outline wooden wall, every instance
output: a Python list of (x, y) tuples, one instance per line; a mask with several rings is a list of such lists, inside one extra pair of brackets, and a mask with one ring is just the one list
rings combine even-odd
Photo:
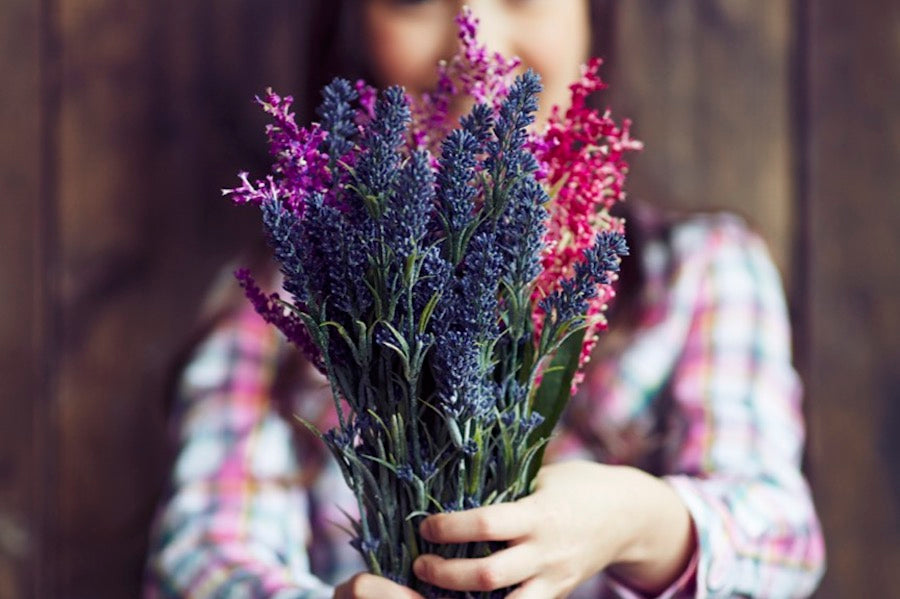
[[(168, 365), (189, 328), (205, 289), (230, 250), (257, 233), (254, 220), (217, 197), (239, 167), (258, 164), (262, 156), (262, 119), (248, 99), (267, 85), (296, 91), (303, 79), (307, 0), (159, 0), (5, 0), (0, 8), (0, 196), (0, 567), (0, 597), (124, 597), (137, 595), (147, 529), (166, 472), (163, 388)], [(895, 2), (707, 0), (635, 0), (619, 3), (610, 102), (618, 115), (631, 115), (648, 148), (634, 163), (632, 193), (688, 208), (719, 206), (740, 210), (767, 236), (790, 289), (808, 395), (811, 474), (829, 545), (829, 571), (819, 597), (880, 597), (900, 582), (900, 446), (894, 433), (900, 426), (900, 271), (900, 9)]]
[(804, 318), (809, 335), (808, 389), (811, 398), (812, 452), (816, 468), (815, 489), (831, 544), (831, 570), (826, 587), (832, 597), (886, 597), (895, 592), (900, 581), (900, 315), (900, 93), (900, 4), (887, 0), (864, 3), (810, 2), (808, 10), (808, 109), (804, 155), (806, 234), (804, 261), (807, 271)]
[(41, 208), (46, 192), (40, 176), (43, 144), (40, 121), (42, 92), (39, 64), (41, 54), (40, 11), (27, 0), (12, 0), (0, 10), (0, 70), (4, 83), (0, 103), (0, 190), (3, 214), (0, 218), (0, 299), (0, 597), (10, 598), (22, 595), (36, 575), (37, 537), (42, 511), (38, 505), (45, 480), (42, 459), (46, 454), (38, 450), (45, 439), (39, 433), (46, 415), (45, 386), (41, 382), (50, 356), (44, 351), (45, 312), (43, 306), (45, 292), (42, 275), (43, 247)]

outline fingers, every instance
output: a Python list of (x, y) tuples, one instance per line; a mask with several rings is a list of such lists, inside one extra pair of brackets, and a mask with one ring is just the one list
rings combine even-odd
[(414, 572), (418, 578), (442, 588), (453, 590), (476, 591), (489, 591), (499, 589), (519, 583), (537, 574), (539, 568), (538, 559), (531, 544), (518, 544), (497, 552), (488, 557), (473, 559), (445, 559), (435, 555), (422, 555), (414, 563)]
[(483, 541), (511, 541), (525, 536), (531, 532), (535, 519), (534, 512), (525, 500), (515, 502), (503, 503), (456, 512), (431, 515), (420, 523), (420, 532), (425, 539), (435, 543), (461, 543)]
[(336, 588), (333, 597), (335, 599), (383, 599), (389, 597), (393, 599), (423, 599), (421, 595), (410, 589), (397, 584), (385, 578), (367, 573), (361, 573), (354, 576)]
[(567, 594), (562, 594), (553, 591), (550, 584), (544, 578), (534, 577), (524, 583), (507, 596), (507, 599), (547, 599), (553, 597), (558, 597), (567, 596)]

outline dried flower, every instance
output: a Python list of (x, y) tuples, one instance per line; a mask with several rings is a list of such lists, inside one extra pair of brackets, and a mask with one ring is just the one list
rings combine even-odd
[[(447, 556), (480, 555), (500, 548), (493, 544), (456, 547), (434, 546), (419, 536), (417, 522), (426, 513), (465, 509), (518, 498), (530, 492), (533, 473), (580, 364), (591, 347), (621, 257), (627, 254), (620, 224), (607, 210), (624, 196), (624, 152), (638, 148), (624, 127), (586, 107), (585, 96), (601, 87), (595, 60), (572, 88), (573, 106), (563, 114), (556, 110), (544, 135), (532, 132), (541, 82), (531, 70), (512, 79), (519, 62), (490, 54), (476, 40), (477, 20), (466, 10), (459, 18), (461, 52), (441, 68), (437, 90), (412, 105), (402, 88), (392, 87), (379, 94), (363, 83), (337, 79), (324, 88), (317, 123), (301, 128), (290, 111), (291, 99), (268, 91), (260, 103), (273, 119), (266, 132), (274, 161), (271, 174), (256, 182), (241, 172), (239, 188), (223, 191), (236, 202), (259, 206), (267, 237), (291, 300), (264, 294), (245, 270), (235, 273), (253, 305), (327, 375), (332, 386), (339, 425), (319, 435), (336, 460), (359, 503), (360, 518), (351, 522), (353, 546), (364, 556), (370, 570), (434, 596), (437, 591), (412, 576), (411, 561), (423, 551)], [(451, 102), (459, 93), (474, 99), (473, 109), (456, 124), (448, 122)], [(586, 340), (569, 359), (562, 346), (587, 328)], [(547, 364), (564, 359), (562, 374), (540, 378)], [(507, 590), (480, 595), (501, 598)]]

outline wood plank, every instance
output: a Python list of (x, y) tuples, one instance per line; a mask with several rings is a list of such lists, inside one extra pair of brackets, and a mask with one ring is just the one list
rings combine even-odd
[(258, 223), (246, 212), (232, 207), (220, 198), (219, 188), (233, 184), (238, 168), (264, 159), (262, 117), (250, 99), (270, 84), (289, 90), (298, 87), (301, 36), (291, 26), (301, 22), (302, 3), (286, 0), (267, 1), (265, 9), (245, 0), (155, 3), (107, 0), (62, 0), (60, 12), (63, 64), (59, 170), (62, 315), (63, 328), (60, 373), (60, 493), (57, 507), (61, 520), (61, 596), (112, 598), (138, 595), (150, 521), (168, 472), (164, 416), (164, 381), (178, 348), (185, 342), (203, 296), (217, 269), (247, 240), (258, 235)]
[[(236, 168), (263, 163), (262, 119), (248, 99), (269, 84), (301, 95), (304, 9), (297, 0), (269, 0), (264, 11), (248, 0), (161, 1), (61, 0), (63, 79), (59, 169), (62, 317), (59, 451), (61, 491), (52, 507), (61, 517), (61, 596), (121, 597), (137, 595), (148, 523), (166, 473), (161, 383), (216, 267), (257, 229), (253, 219), (221, 202), (216, 189), (232, 184)], [(889, 578), (889, 559), (897, 563), (896, 504), (860, 499), (898, 496), (897, 442), (887, 432), (900, 418), (888, 396), (900, 380), (889, 358), (898, 354), (897, 279), (884, 268), (885, 256), (897, 256), (898, 120), (886, 107), (897, 106), (897, 11), (883, 0), (865, 8), (824, 0), (812, 14), (812, 110), (810, 133), (811, 325), (814, 343), (810, 384), (817, 495), (833, 551), (823, 597), (878, 596)], [(789, 3), (639, 0), (621, 4), (611, 102), (617, 115), (633, 116), (648, 149), (635, 164), (634, 196), (690, 207), (719, 205), (747, 212), (769, 239), (779, 264), (786, 270), (794, 230), (789, 132)], [(39, 185), (28, 140), (33, 114), (0, 106), (0, 124), (18, 140), (14, 156), (3, 143), (0, 182), (15, 180), (25, 191), (16, 212), (36, 223), (28, 192)], [(36, 14), (26, 1), (15, 0), (0, 10), (0, 46), (14, 39), (16, 52), (0, 54), (0, 73), (28, 73), (28, 18), (10, 20), (6, 14)], [(0, 430), (0, 509), (24, 510), (19, 457), (12, 475), (4, 477), (5, 459), (23, 445)], [(34, 321), (28, 292), (2, 281), (0, 306), (15, 305), (18, 319), (0, 317), (4, 344)], [(12, 384), (24, 398), (33, 384), (16, 353), (6, 371), (8, 342), (3, 348), (2, 393)], [(0, 222), (0, 242), (28, 252), (28, 238), (7, 219)], [(3, 274), (18, 283), (37, 275), (20, 264), (3, 262)], [(26, 107), (38, 88), (26, 79), (11, 106)], [(27, 426), (29, 403), (19, 402), (9, 412)], [(15, 585), (28, 585), (28, 572), (15, 565)], [(10, 405), (0, 401), (0, 428)], [(860, 496), (849, 496), (847, 487), (862, 488)], [(847, 197), (861, 210), (848, 210)]]
[(59, 372), (59, 438), (60, 490), (56, 507), (60, 520), (59, 594), (63, 596), (137, 596), (148, 498), (160, 476), (153, 457), (160, 444), (151, 397), (144, 395), (153, 385), (142, 369), (154, 340), (147, 327), (155, 308), (138, 300), (139, 282), (145, 281), (153, 250), (153, 180), (145, 165), (151, 160), (146, 141), (152, 133), (146, 116), (152, 97), (148, 95), (148, 24), (153, 8), (136, 2), (87, 1), (61, 1), (59, 16), (62, 60), (61, 107), (59, 121), (59, 225), (61, 261), (60, 280), (62, 333)]
[(809, 1), (809, 134), (810, 320), (812, 340), (808, 390), (811, 403), (815, 489), (829, 545), (829, 567), (821, 597), (883, 597), (900, 583), (900, 442), (897, 432), (900, 425), (900, 309), (900, 137), (900, 5), (889, 0), (853, 4), (836, 0)]
[(616, 115), (633, 117), (635, 135), (646, 143), (646, 150), (634, 159), (631, 183), (632, 197), (682, 209), (726, 208), (744, 214), (766, 238), (783, 273), (788, 273), (790, 262), (792, 195), (789, 116), (790, 112), (789, 66), (790, 2), (737, 2), (722, 0), (700, 0), (689, 2), (670, 2), (662, 0), (619, 2), (612, 63), (610, 102)]
[(0, 71), (3, 75), (3, 92), (0, 96), (0, 195), (3, 199), (4, 215), (0, 220), (0, 597), (32, 597), (41, 543), (41, 529), (38, 496), (43, 470), (39, 461), (36, 416), (44, 412), (45, 399), (37, 368), (40, 363), (42, 302), (40, 292), (43, 275), (39, 232), (41, 224), (41, 12), (39, 4), (25, 0), (9, 0), (0, 5)]

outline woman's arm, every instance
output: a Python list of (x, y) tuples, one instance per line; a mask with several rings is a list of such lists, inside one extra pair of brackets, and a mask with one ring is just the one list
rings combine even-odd
[(824, 541), (806, 480), (800, 469), (804, 437), (800, 382), (791, 364), (789, 324), (779, 275), (760, 239), (736, 224), (721, 227), (712, 241), (715, 245), (700, 283), (698, 297), (684, 351), (674, 371), (672, 389), (678, 412), (684, 416), (687, 434), (671, 468), (676, 473), (666, 478), (689, 508), (698, 532), (699, 558), (696, 595), (702, 598), (741, 595), (756, 597), (805, 597), (813, 592), (824, 570)]
[(307, 552), (309, 537), (307, 496), (298, 483), (298, 466), (294, 456), (288, 426), (270, 405), (269, 396), (277, 364), (280, 339), (249, 307), (218, 327), (198, 349), (183, 377), (177, 408), (178, 455), (172, 477), (172, 494), (158, 515), (149, 557), (147, 597), (243, 597), (316, 598), (332, 596), (332, 590), (310, 574)]

